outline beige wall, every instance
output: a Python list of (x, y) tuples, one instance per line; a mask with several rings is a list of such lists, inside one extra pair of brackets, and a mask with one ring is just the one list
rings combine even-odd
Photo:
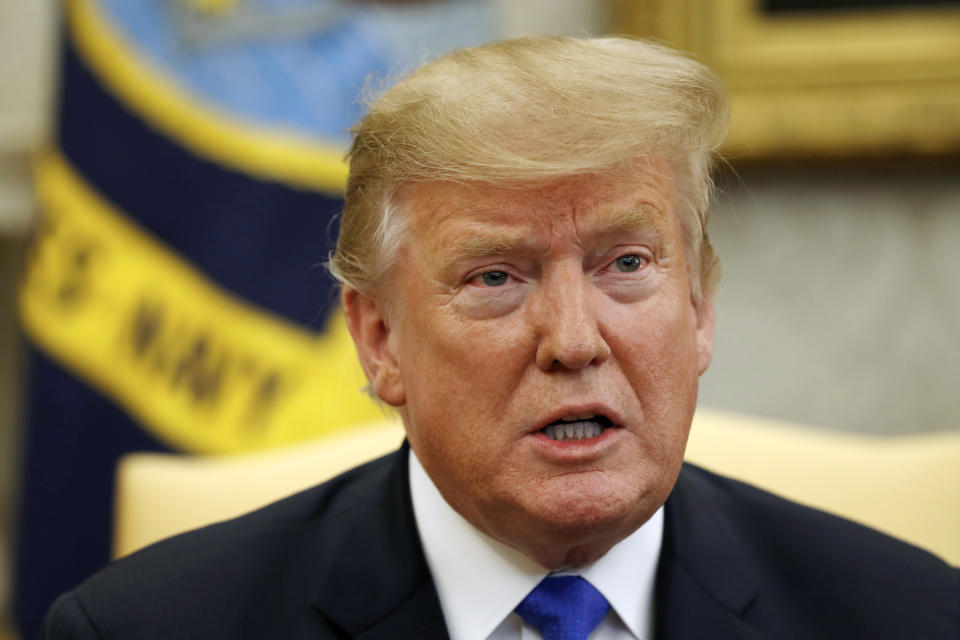
[(20, 258), (23, 241), (0, 236), (0, 630), (3, 625), (9, 588), (8, 584), (10, 549), (15, 498), (15, 480), (19, 463), (19, 456), (17, 418), (20, 407), (19, 386), (21, 360), (13, 313), (15, 285), (20, 266)]
[(49, 124), (49, 107), (52, 90), (52, 67), (54, 56), (55, 0), (8, 0), (0, 4), (0, 638), (8, 616), (9, 562), (19, 456), (19, 430), (18, 426), (20, 367), (18, 337), (15, 330), (14, 297), (25, 239), (35, 214), (35, 204), (30, 181), (30, 153), (47, 139)]
[(727, 176), (710, 226), (725, 269), (717, 300), (717, 340), (714, 363), (702, 381), (701, 403), (835, 428), (878, 433), (905, 433), (960, 428), (960, 283), (960, 167), (919, 167), (906, 160), (895, 164), (849, 167), (741, 169), (739, 177)]

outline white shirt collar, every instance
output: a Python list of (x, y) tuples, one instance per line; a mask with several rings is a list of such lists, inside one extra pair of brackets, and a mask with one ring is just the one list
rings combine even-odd
[[(409, 464), (410, 483), (414, 512), (426, 558), (435, 583), (450, 637), (454, 640), (483, 640), (489, 636), (549, 571), (520, 552), (480, 532), (454, 510), (443, 498), (411, 449)], [(630, 632), (640, 640), (652, 640), (654, 585), (663, 532), (663, 510), (662, 506), (646, 523), (592, 564), (562, 573), (582, 575), (602, 593)]]

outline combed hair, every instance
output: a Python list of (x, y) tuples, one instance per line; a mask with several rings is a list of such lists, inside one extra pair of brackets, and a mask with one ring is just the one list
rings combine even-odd
[(615, 37), (587, 39), (564, 37), (537, 37), (502, 41), (456, 51), (418, 68), (371, 103), (367, 114), (353, 129), (354, 140), (348, 155), (350, 170), (336, 252), (329, 261), (332, 274), (343, 284), (364, 293), (374, 293), (402, 245), (406, 215), (392, 202), (395, 191), (405, 184), (430, 181), (451, 181), (524, 188), (571, 176), (635, 166), (638, 160), (660, 155), (670, 162), (675, 188), (674, 203), (680, 219), (692, 292), (698, 303), (704, 291), (713, 291), (720, 267), (705, 231), (712, 188), (710, 173), (716, 151), (726, 135), (729, 107), (718, 78), (706, 67), (669, 48), (646, 41)]

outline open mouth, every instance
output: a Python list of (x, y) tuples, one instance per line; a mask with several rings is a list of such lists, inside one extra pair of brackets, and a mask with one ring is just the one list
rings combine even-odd
[(599, 437), (605, 429), (610, 428), (614, 426), (610, 420), (602, 415), (592, 414), (578, 416), (564, 417), (544, 427), (541, 432), (553, 440), (558, 441), (575, 441)]

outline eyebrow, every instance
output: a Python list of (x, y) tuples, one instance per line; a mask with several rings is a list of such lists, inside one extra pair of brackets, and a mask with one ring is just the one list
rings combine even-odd
[(484, 257), (504, 254), (523, 244), (529, 239), (525, 234), (513, 233), (496, 234), (477, 236), (468, 238), (457, 244), (458, 251), (472, 257)]
[(630, 208), (613, 208), (600, 211), (592, 224), (604, 234), (614, 234), (623, 233), (639, 229), (653, 231), (661, 241), (667, 234), (665, 215), (654, 206), (645, 202), (641, 202)]
[[(666, 227), (663, 214), (655, 207), (648, 203), (639, 203), (631, 208), (612, 208), (599, 212), (591, 223), (604, 236), (622, 234), (639, 229), (652, 231), (660, 241), (665, 237)], [(502, 255), (530, 242), (529, 234), (505, 232), (501, 233), (486, 234), (470, 237), (455, 245), (457, 253), (471, 257), (485, 257)]]

